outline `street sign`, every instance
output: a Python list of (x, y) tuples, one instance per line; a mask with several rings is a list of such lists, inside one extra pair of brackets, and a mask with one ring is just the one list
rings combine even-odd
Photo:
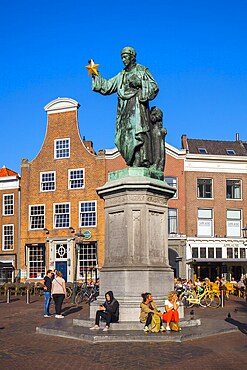
[(86, 230), (84, 231), (83, 232), (84, 238), (86, 239), (90, 239), (92, 235), (90, 230)]

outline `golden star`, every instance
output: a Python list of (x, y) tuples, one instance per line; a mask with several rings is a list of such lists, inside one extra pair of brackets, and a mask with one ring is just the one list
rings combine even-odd
[(98, 73), (97, 69), (99, 66), (99, 64), (95, 64), (93, 60), (92, 59), (89, 62), (90, 64), (84, 68), (87, 68), (88, 70), (88, 75), (92, 75), (93, 74), (98, 75), (99, 71)]

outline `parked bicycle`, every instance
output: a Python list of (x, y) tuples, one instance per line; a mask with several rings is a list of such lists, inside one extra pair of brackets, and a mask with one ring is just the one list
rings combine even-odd
[(80, 289), (76, 295), (75, 299), (75, 303), (78, 305), (82, 303), (83, 301), (89, 304), (96, 300), (98, 295), (99, 295), (99, 286), (97, 285), (92, 286), (82, 285)]

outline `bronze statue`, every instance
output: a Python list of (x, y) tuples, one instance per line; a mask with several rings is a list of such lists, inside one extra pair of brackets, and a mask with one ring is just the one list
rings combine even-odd
[[(149, 71), (146, 67), (136, 63), (136, 51), (131, 47), (124, 47), (121, 52), (121, 55), (125, 68), (114, 77), (107, 80), (102, 77), (97, 70), (97, 74), (92, 72), (92, 90), (105, 95), (109, 95), (117, 92), (118, 96), (118, 101), (115, 136), (115, 144), (128, 165), (132, 167), (145, 167), (156, 170), (162, 171), (160, 161), (156, 158), (157, 150), (153, 151), (153, 142), (158, 140), (152, 138), (154, 129), (157, 137), (157, 125), (151, 122), (150, 116), (149, 101), (154, 99), (157, 95), (159, 90), (156, 82)], [(159, 153), (164, 152), (161, 148)], [(89, 65), (87, 68), (91, 68)]]

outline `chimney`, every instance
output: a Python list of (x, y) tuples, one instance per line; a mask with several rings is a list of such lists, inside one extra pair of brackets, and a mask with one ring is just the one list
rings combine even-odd
[(181, 136), (181, 141), (182, 149), (184, 149), (188, 150), (187, 136), (184, 134)]
[(239, 141), (239, 133), (236, 133), (236, 141)]

